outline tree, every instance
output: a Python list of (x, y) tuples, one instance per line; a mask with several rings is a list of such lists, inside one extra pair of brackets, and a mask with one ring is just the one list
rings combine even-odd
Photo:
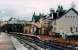
[(65, 10), (64, 10), (62, 5), (58, 5), (58, 7), (56, 11), (57, 13), (58, 11), (60, 17), (62, 15), (67, 11)]
[(37, 15), (35, 15), (35, 11), (32, 18), (32, 21), (38, 22), (40, 20), (41, 16), (41, 14)]

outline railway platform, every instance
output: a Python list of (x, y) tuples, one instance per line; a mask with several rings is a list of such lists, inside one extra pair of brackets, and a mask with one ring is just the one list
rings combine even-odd
[(11, 36), (6, 33), (2, 32), (0, 32), (0, 50), (28, 50), (28, 48), (26, 48), (23, 46), (24, 45), (20, 43), (17, 39), (12, 36)]

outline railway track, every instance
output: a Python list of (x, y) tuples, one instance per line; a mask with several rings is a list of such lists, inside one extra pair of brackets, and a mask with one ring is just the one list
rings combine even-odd
[[(33, 43), (42, 48), (46, 50), (46, 49), (51, 50), (78, 50), (78, 49), (77, 49), (70, 47), (62, 46), (52, 43), (48, 42), (44, 42), (34, 37), (34, 38), (27, 35), (27, 37), (25, 34), (25, 36), (21, 34), (22, 35), (18, 34), (17, 33), (16, 38), (17, 36), (21, 39), (23, 39), (20, 41), (24, 41), (25, 44), (26, 42), (27, 41)], [(36, 48), (36, 50), (37, 50), (37, 49)]]
[[(69, 47), (58, 45), (57, 44), (48, 42), (49, 43), (45, 42), (44, 42), (38, 39), (33, 38), (31, 39), (33, 43), (33, 40), (35, 44), (36, 42), (38, 46), (39, 43), (39, 47), (41, 44), (41, 46), (46, 46), (46, 48), (47, 48), (50, 49), (48, 48), (54, 49), (52, 48), (59, 50), (77, 50), (75, 48)], [(24, 39), (26, 37), (25, 35)], [(44, 45), (42, 45), (42, 44), (43, 44)]]
[(30, 46), (28, 47), (29, 49), (30, 50), (41, 50), (39, 48), (30, 42), (26, 40), (23, 39), (23, 38), (16, 36), (14, 37), (17, 38), (26, 48), (26, 46)]

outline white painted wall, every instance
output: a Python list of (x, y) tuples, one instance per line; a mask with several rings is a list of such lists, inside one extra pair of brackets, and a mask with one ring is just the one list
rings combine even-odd
[[(73, 27), (73, 32), (76, 32), (76, 27), (78, 27), (78, 15), (72, 10), (70, 10), (70, 11), (60, 18), (56, 20), (56, 26), (55, 24), (56, 30), (55, 32), (65, 32), (69, 33), (70, 31), (70, 27)], [(71, 16), (72, 16), (72, 17), (71, 18)]]

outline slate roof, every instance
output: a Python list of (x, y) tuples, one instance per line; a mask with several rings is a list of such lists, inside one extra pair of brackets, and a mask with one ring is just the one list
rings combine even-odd
[(71, 10), (72, 10), (78, 15), (77, 9), (76, 11), (74, 8), (71, 8), (62, 15), (58, 18), (55, 19), (58, 19), (62, 17), (66, 14)]
[(76, 11), (74, 8), (71, 8), (67, 11), (63, 12), (59, 12), (59, 16), (57, 16), (57, 12), (54, 12), (53, 15), (53, 19), (51, 14), (48, 14), (48, 16), (46, 15), (41, 17), (37, 16), (33, 17), (34, 19), (39, 20), (41, 18), (43, 18), (44, 21), (44, 19), (53, 20), (58, 19), (62, 17), (66, 14), (71, 10), (72, 10), (78, 15), (77, 9)]
[(70, 8), (64, 15), (66, 14), (71, 10), (72, 10), (78, 15), (77, 9), (76, 11), (74, 8)]

